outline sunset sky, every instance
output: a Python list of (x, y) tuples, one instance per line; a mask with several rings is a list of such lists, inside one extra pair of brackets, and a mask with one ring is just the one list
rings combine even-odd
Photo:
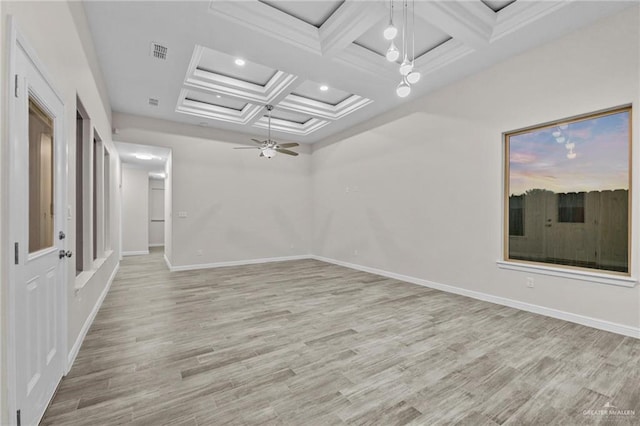
[[(564, 130), (554, 127), (510, 137), (510, 170), (509, 193), (519, 195), (530, 189), (547, 189), (557, 193), (629, 188), (629, 112), (619, 113), (571, 123)], [(568, 141), (575, 144), (573, 151), (577, 155), (572, 159), (566, 158), (569, 151), (565, 145)], [(567, 140), (559, 144), (552, 132), (560, 130), (561, 136)]]

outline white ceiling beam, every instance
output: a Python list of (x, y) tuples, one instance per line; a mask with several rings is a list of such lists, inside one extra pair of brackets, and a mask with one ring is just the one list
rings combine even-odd
[(453, 63), (467, 55), (474, 52), (474, 49), (455, 39), (450, 39), (450, 40), (418, 57), (415, 61), (415, 65), (424, 77), (433, 72), (448, 65)]
[(319, 31), (322, 54), (325, 56), (330, 56), (339, 52), (345, 48), (388, 14), (388, 10), (382, 2), (366, 2), (362, 1), (346, 0), (330, 17), (321, 27)]
[(455, 39), (474, 49), (479, 50), (489, 45), (496, 19), (496, 13), (479, 0), (459, 2), (446, 1), (419, 1), (415, 3), (415, 11), (416, 15), (427, 21)]
[(399, 64), (387, 61), (385, 57), (359, 45), (352, 43), (347, 46), (337, 55), (332, 58), (335, 62), (344, 64), (358, 69), (369, 74), (391, 81), (395, 81), (398, 77), (398, 68)]

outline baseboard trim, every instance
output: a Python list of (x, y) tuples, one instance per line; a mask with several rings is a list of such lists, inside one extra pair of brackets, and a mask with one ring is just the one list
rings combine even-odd
[(475, 291), (438, 283), (431, 281), (360, 265), (315, 255), (311, 255), (310, 258), (321, 261), (402, 281), (411, 283), (446, 292), (464, 296), (521, 310), (567, 321), (610, 332), (640, 339), (640, 328), (598, 319), (555, 309), (541, 306)]
[(184, 265), (172, 266), (165, 255), (165, 260), (171, 272), (186, 271), (194, 270), (215, 268), (233, 266), (240, 266), (265, 263), (309, 259), (313, 257), (309, 255), (293, 255), (295, 256), (290, 256), (267, 258), (252, 259), (235, 261), (228, 261), (204, 264)]
[(119, 261), (116, 265), (109, 278), (106, 285), (88, 317), (87, 318), (76, 340), (67, 357), (67, 365), (65, 375), (69, 372), (78, 354), (82, 344), (101, 306), (109, 291), (113, 281), (120, 267)]
[(167, 253), (164, 253), (163, 257), (166, 264), (170, 272), (172, 270), (172, 266), (166, 254)]
[(127, 251), (122, 253), (122, 256), (126, 256), (143, 255), (147, 255), (149, 254), (149, 250), (145, 250), (147, 251)]

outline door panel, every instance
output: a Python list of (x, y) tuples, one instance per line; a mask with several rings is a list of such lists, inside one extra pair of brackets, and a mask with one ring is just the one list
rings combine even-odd
[(10, 239), (19, 246), (18, 257), (10, 272), (13, 279), (11, 329), (13, 345), (12, 352), (15, 386), (12, 404), (20, 413), (21, 423), (25, 425), (38, 424), (64, 372), (65, 362), (62, 334), (65, 326), (65, 260), (60, 259), (59, 251), (64, 249), (65, 241), (58, 238), (58, 232), (66, 231), (64, 209), (66, 201), (66, 144), (64, 136), (64, 105), (34, 62), (32, 53), (27, 51), (18, 39), (16, 43), (14, 68), (17, 87), (11, 99), (10, 160)]

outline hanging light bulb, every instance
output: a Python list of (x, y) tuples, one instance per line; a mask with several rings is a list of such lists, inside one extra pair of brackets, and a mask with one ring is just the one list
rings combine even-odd
[(383, 30), (383, 35), (386, 40), (392, 40), (397, 36), (398, 30), (395, 26), (394, 26), (392, 21), (390, 21), (387, 27)]
[(406, 78), (408, 83), (413, 84), (417, 83), (420, 79), (421, 77), (421, 73), (412, 67), (412, 70), (407, 74)]
[(392, 22), (390, 22), (388, 26), (384, 29), (383, 35), (386, 40), (393, 40), (397, 35), (398, 31), (396, 27), (394, 26)]
[(405, 53), (404, 59), (400, 66), (399, 71), (401, 75), (406, 76), (412, 71), (412, 64), (408, 59), (406, 54)]
[(397, 36), (398, 30), (394, 25), (393, 22), (393, 0), (390, 0), (390, 17), (388, 26), (384, 29), (383, 34), (384, 38), (387, 40), (392, 40)]
[(400, 54), (399, 50), (398, 50), (393, 41), (392, 40), (391, 44), (386, 53), (386, 59), (391, 62), (395, 62), (398, 58)]
[(407, 97), (410, 93), (411, 92), (411, 88), (409, 84), (408, 85), (404, 78), (399, 84), (396, 89), (396, 92), (399, 97), (403, 98)]

